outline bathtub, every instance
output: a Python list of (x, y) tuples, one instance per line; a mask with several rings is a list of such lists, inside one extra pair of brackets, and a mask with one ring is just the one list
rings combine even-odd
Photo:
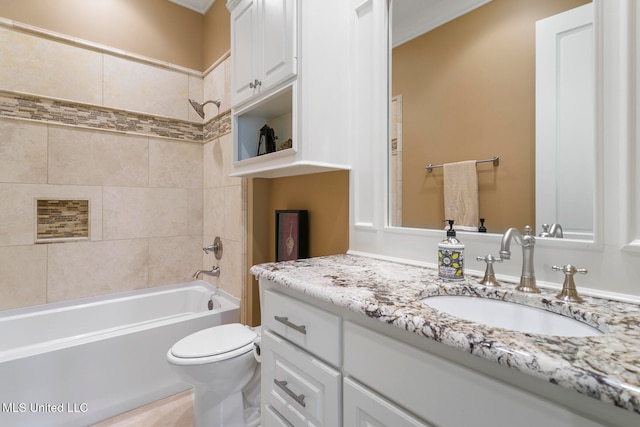
[(209, 310), (208, 304), (215, 289), (202, 280), (186, 283), (60, 303), (4, 311), (0, 312), (0, 426), (85, 426), (190, 388), (170, 368), (166, 359), (166, 351), (182, 337), (203, 328), (239, 321), (239, 300), (218, 290), (213, 310)]

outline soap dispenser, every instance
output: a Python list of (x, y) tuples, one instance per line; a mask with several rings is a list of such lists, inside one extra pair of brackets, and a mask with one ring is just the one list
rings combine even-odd
[(453, 228), (454, 220), (444, 220), (450, 224), (446, 234), (446, 238), (439, 243), (438, 248), (438, 273), (440, 278), (447, 281), (455, 281), (464, 279), (464, 244), (456, 238), (456, 232)]

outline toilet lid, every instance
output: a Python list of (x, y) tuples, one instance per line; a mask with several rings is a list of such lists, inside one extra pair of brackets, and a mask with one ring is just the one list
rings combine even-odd
[[(192, 334), (180, 340), (172, 347), (171, 352), (174, 356), (181, 358), (198, 358), (218, 355), (232, 351), (251, 344), (255, 341), (257, 335), (254, 331), (243, 325), (238, 323), (215, 326)], [(253, 347), (249, 346), (249, 350)]]

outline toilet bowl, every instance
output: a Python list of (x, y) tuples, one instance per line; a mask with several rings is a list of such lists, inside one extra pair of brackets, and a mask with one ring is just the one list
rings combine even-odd
[(225, 427), (251, 427), (259, 424), (259, 391), (260, 383), (258, 362), (254, 356), (254, 343), (260, 339), (258, 333), (245, 325), (234, 323), (205, 329), (192, 334), (175, 343), (167, 354), (167, 360), (175, 372), (186, 382), (194, 386), (194, 418), (196, 427), (214, 426)]

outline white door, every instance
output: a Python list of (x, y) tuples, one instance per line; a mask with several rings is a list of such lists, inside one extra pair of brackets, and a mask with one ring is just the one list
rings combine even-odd
[(559, 223), (563, 228), (565, 237), (593, 240), (595, 167), (595, 70), (593, 16), (593, 3), (582, 6), (539, 21), (536, 25), (536, 233), (542, 232), (542, 224)]

